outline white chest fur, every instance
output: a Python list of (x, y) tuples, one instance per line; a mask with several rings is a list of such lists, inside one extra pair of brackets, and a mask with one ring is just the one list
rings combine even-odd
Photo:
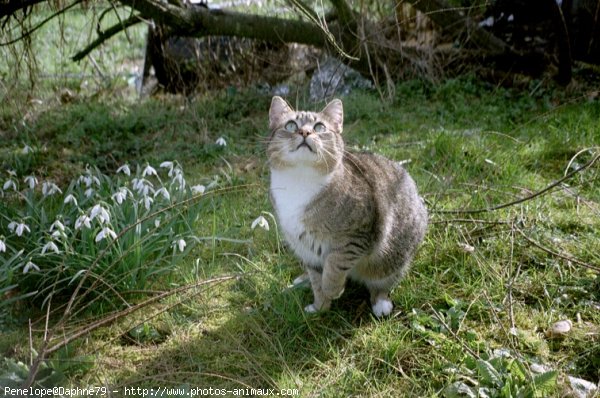
[(331, 174), (325, 175), (321, 174), (312, 168), (304, 166), (279, 170), (271, 170), (271, 192), (281, 228), (288, 242), (293, 250), (304, 262), (315, 265), (321, 265), (323, 256), (327, 253), (327, 242), (315, 242), (303, 222), (306, 207), (329, 182), (331, 178)]

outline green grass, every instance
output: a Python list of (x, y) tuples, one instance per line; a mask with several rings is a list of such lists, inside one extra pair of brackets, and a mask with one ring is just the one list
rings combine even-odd
[[(542, 188), (563, 175), (573, 155), (600, 142), (599, 103), (582, 100), (569, 103), (563, 93), (550, 91), (535, 98), (464, 78), (435, 86), (421, 82), (400, 83), (394, 103), (382, 104), (374, 93), (354, 93), (344, 100), (346, 116), (345, 139), (350, 148), (372, 150), (398, 160), (411, 159), (406, 166), (416, 180), (431, 212), (431, 227), (410, 273), (394, 292), (395, 314), (386, 320), (372, 318), (364, 289), (352, 286), (329, 312), (308, 317), (301, 309), (311, 300), (310, 290), (286, 288), (300, 271), (297, 260), (280, 245), (273, 220), (270, 231), (249, 228), (252, 221), (263, 211), (272, 211), (267, 198), (268, 173), (263, 145), (269, 96), (251, 90), (215, 94), (184, 104), (173, 98), (154, 98), (133, 104), (118, 100), (89, 100), (53, 107), (35, 116), (26, 128), (9, 119), (3, 125), (2, 164), (20, 161), (20, 173), (68, 180), (89, 164), (97, 165), (111, 175), (122, 162), (157, 162), (176, 159), (184, 166), (189, 183), (207, 183), (218, 178), (223, 187), (239, 187), (238, 191), (208, 197), (195, 226), (198, 236), (217, 236), (198, 245), (168, 278), (151, 281), (157, 291), (221, 275), (240, 274), (238, 279), (175, 295), (96, 331), (52, 357), (63, 366), (61, 383), (82, 386), (105, 384), (116, 388), (133, 387), (295, 388), (304, 396), (443, 396), (444, 389), (460, 381), (472, 386), (473, 380), (500, 397), (500, 383), (534, 396), (546, 396), (534, 388), (528, 368), (535, 363), (559, 371), (549, 395), (560, 396), (566, 391), (566, 374), (597, 382), (599, 376), (600, 280), (595, 272), (550, 254), (531, 243), (592, 265), (600, 263), (598, 165), (581, 173), (546, 195), (502, 210), (471, 216), (437, 213), (441, 210), (483, 208), (514, 200)], [(0, 352), (4, 357), (27, 361), (26, 318), (41, 319), (35, 310), (24, 313), (24, 304), (19, 304), (4, 315)], [(549, 340), (543, 332), (561, 318), (573, 321), (573, 330), (565, 339)], [(18, 150), (25, 143), (43, 149), (29, 161)], [(580, 154), (574, 161), (580, 166), (599, 152), (597, 148)], [(488, 363), (500, 369), (500, 382), (484, 372)], [(69, 329), (90, 322), (82, 315), (69, 321)], [(502, 348), (509, 351), (509, 360), (492, 359)], [(213, 142), (222, 135), (228, 142), (224, 149), (217, 148)], [(521, 378), (516, 366), (517, 361), (526, 371)], [(464, 251), (465, 243), (475, 251)]]

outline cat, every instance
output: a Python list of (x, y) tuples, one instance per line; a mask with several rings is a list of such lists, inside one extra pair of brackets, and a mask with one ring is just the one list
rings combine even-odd
[(343, 125), (343, 104), (338, 98), (329, 102), (321, 112), (295, 111), (282, 97), (274, 96), (269, 111), (269, 135), (267, 150), (270, 172), (270, 196), (281, 229), (290, 248), (301, 261), (307, 273), (314, 296), (314, 302), (305, 308), (306, 313), (329, 309), (333, 300), (341, 296), (348, 278), (360, 282), (368, 288), (373, 312), (376, 317), (389, 316), (393, 308), (389, 294), (406, 272), (417, 249), (424, 238), (428, 221), (427, 211), (413, 180), (400, 164), (375, 154), (345, 151), (342, 137)]

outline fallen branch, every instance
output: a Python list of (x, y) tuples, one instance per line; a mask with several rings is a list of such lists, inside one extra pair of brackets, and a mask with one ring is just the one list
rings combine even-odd
[(79, 61), (89, 54), (93, 50), (118, 33), (140, 22), (143, 20), (137, 15), (130, 17), (123, 21), (101, 32), (97, 38), (83, 49), (77, 53), (71, 59), (76, 62)]
[(524, 197), (517, 200), (486, 208), (476, 209), (452, 210), (432, 210), (432, 213), (443, 214), (475, 214), (495, 211), (516, 205), (533, 199), (546, 193), (570, 178), (594, 165), (600, 158), (600, 154), (598, 154), (584, 165), (570, 172), (560, 179), (555, 181), (543, 189), (532, 194)]
[(516, 229), (520, 234), (523, 238), (536, 247), (545, 252), (551, 255), (568, 261), (594, 271), (600, 274), (600, 267), (595, 266), (584, 262), (573, 257), (562, 254), (555, 252), (536, 241), (527, 236), (521, 229), (517, 228)]

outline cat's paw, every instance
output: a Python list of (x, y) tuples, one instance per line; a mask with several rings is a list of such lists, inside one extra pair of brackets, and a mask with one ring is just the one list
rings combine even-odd
[(292, 285), (295, 286), (301, 285), (309, 280), (309, 277), (307, 273), (304, 273), (293, 280)]
[(330, 300), (334, 300), (342, 296), (343, 293), (345, 289), (345, 288), (344, 284), (340, 286), (323, 286), (322, 289), (323, 296)]
[(307, 313), (314, 313), (318, 312), (318, 310), (315, 306), (314, 304), (310, 304), (304, 308), (304, 311)]
[(391, 301), (388, 299), (378, 299), (374, 305), (372, 306), (372, 310), (375, 316), (379, 318), (380, 317), (386, 316), (390, 315), (393, 309), (393, 305)]

